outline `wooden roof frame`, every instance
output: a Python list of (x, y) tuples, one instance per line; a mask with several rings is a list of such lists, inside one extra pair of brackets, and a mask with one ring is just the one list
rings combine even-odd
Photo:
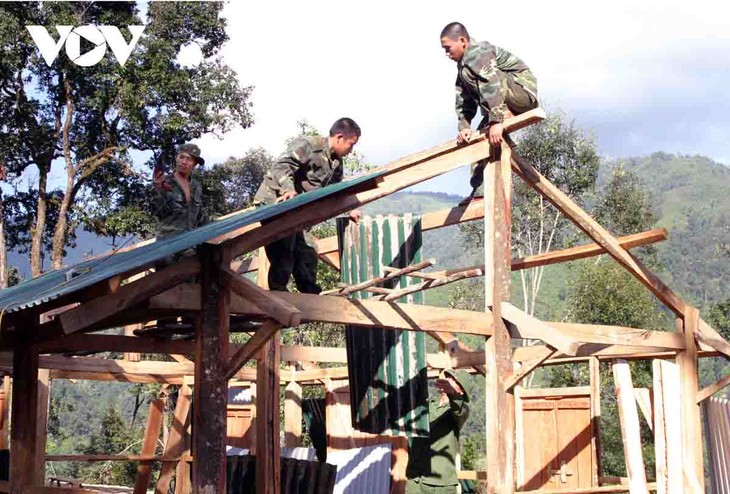
[[(695, 482), (702, 482), (701, 443), (697, 462), (697, 439), (701, 432), (696, 402), (727, 383), (727, 379), (700, 392), (697, 381), (697, 358), (705, 355), (730, 357), (730, 344), (630, 252), (630, 248), (666, 239), (666, 230), (658, 229), (617, 239), (516, 153), (509, 139), (496, 151), (484, 136), (477, 134), (464, 146), (452, 142), (406, 157), (377, 170), (385, 173), (353, 190), (325, 197), (271, 221), (249, 225), (204, 243), (198, 255), (140, 278), (143, 269), (106, 281), (102, 290), (84, 290), (60, 301), (24, 309), (13, 315), (13, 326), (3, 325), (0, 347), (13, 353), (0, 359), (0, 367), (13, 370), (15, 382), (12, 408), (38, 409), (38, 371), (51, 368), (50, 376), (154, 382), (182, 383), (186, 376), (194, 375), (195, 427), (194, 456), (194, 492), (223, 492), (225, 484), (225, 392), (228, 378), (265, 381), (269, 389), (278, 389), (278, 360), (292, 358), (317, 360), (316, 351), (284, 350), (277, 342), (279, 328), (312, 321), (427, 332), (444, 344), (457, 342), (455, 334), (466, 333), (487, 337), (486, 353), (451, 343), (450, 354), (429, 355), (430, 367), (473, 367), (487, 375), (489, 412), (488, 435), (495, 447), (490, 453), (487, 476), (490, 487), (501, 492), (515, 492), (511, 473), (515, 449), (504, 432), (515, 428), (509, 405), (511, 389), (537, 366), (593, 358), (676, 358), (682, 370), (683, 447), (691, 459), (686, 466)], [(445, 278), (476, 269), (486, 277), (488, 309), (482, 313), (373, 300), (353, 300), (337, 297), (267, 291), (241, 275), (259, 268), (259, 285), (266, 270), (262, 256), (241, 263), (234, 258), (325, 220), (480, 159), (491, 161), (485, 175), (485, 198), (447, 210), (423, 215), (423, 230), (484, 218), (487, 230), (484, 265), (437, 273)], [(678, 332), (670, 333), (618, 327), (542, 322), (509, 305), (508, 272), (606, 253), (610, 255), (678, 316)], [(592, 244), (521, 259), (509, 259), (509, 249), (493, 240), (496, 236), (509, 239), (512, 172), (536, 190), (593, 240)], [(39, 486), (42, 458), (35, 435), (39, 417), (33, 414), (31, 419), (13, 428), (10, 492), (55, 492)], [(188, 314), (198, 319), (195, 341), (158, 341), (138, 337), (89, 334), (109, 327), (157, 319), (164, 314)], [(196, 362), (131, 362), (39, 355), (72, 350), (102, 351), (101, 349), (195, 355)], [(237, 348), (229, 343), (229, 323), (232, 313), (260, 319), (265, 322), (248, 343)], [(272, 418), (262, 430), (263, 462), (278, 472), (278, 455), (274, 453), (278, 426)], [(294, 372), (285, 381), (308, 382), (342, 375), (342, 369), (314, 369)], [(503, 122), (506, 134), (545, 119), (544, 111), (537, 109)], [(340, 266), (334, 237), (317, 241), (318, 255), (332, 266)], [(546, 345), (512, 350), (510, 338), (540, 339)], [(261, 393), (268, 411), (278, 410), (278, 393)], [(276, 477), (270, 485), (260, 487), (259, 492), (279, 492)], [(241, 366), (254, 357), (259, 360), (258, 372)]]

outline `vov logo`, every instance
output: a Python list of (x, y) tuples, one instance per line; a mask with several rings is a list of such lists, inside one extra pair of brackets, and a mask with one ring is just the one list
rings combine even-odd
[[(132, 25), (127, 27), (132, 34), (131, 42), (127, 44), (118, 28), (114, 26), (105, 26), (85, 25), (76, 27), (65, 25), (54, 26), (59, 34), (58, 42), (54, 40), (44, 26), (33, 25), (26, 27), (41, 53), (48, 66), (52, 66), (65, 42), (65, 52), (73, 63), (79, 66), (90, 67), (95, 65), (102, 60), (107, 51), (108, 44), (120, 65), (124, 65), (140, 38), (145, 28), (143, 25)], [(82, 37), (96, 46), (85, 53), (81, 54), (81, 41)]]

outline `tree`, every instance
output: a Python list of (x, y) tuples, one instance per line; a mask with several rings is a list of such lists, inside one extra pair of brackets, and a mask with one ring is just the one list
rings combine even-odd
[[(16, 92), (25, 97), (26, 116), (45, 123), (43, 137), (25, 134), (28, 150), (22, 158), (27, 162), (44, 150), (44, 161), (34, 160), (40, 170), (36, 222), (32, 237), (31, 262), (34, 276), (40, 273), (40, 246), (45, 227), (47, 174), (54, 157), (61, 157), (66, 173), (66, 181), (60, 204), (52, 242), (52, 268), (62, 265), (64, 247), (71, 228), (68, 218), (80, 196), (96, 187), (112, 191), (131, 176), (130, 150), (154, 151), (148, 164), (172, 163), (177, 145), (210, 132), (223, 132), (235, 126), (247, 127), (252, 123), (249, 99), (251, 88), (241, 88), (234, 73), (220, 61), (219, 50), (227, 38), (220, 3), (150, 3), (145, 34), (123, 67), (110, 55), (91, 68), (77, 66), (65, 56), (59, 56), (50, 68), (34, 50), (21, 72), (25, 77)], [(82, 25), (91, 24), (120, 26), (127, 39), (132, 35), (125, 26), (142, 24), (136, 3), (41, 3), (28, 24), (51, 25)], [(175, 60), (180, 48), (192, 42), (200, 44), (204, 58), (199, 65), (183, 67)], [(26, 34), (18, 38), (18, 51), (34, 45)], [(35, 99), (25, 96), (25, 84), (34, 86)], [(94, 201), (94, 195), (87, 195), (86, 201)], [(3, 46), (14, 46), (2, 39)]]
[(201, 175), (205, 200), (206, 213), (211, 216), (219, 216), (243, 209), (250, 206), (266, 172), (275, 160), (263, 147), (248, 150), (241, 158), (230, 157), (223, 164), (217, 164), (209, 170), (202, 170)]
[[(125, 422), (117, 409), (110, 405), (105, 413), (99, 430), (90, 437), (88, 446), (84, 449), (83, 454), (128, 454), (131, 447), (135, 445), (134, 431)], [(88, 481), (116, 485), (129, 485), (135, 482), (137, 466), (135, 462), (120, 462), (110, 461), (101, 463), (92, 464), (80, 469), (79, 475)]]
[[(561, 112), (555, 112), (540, 124), (529, 127), (522, 132), (518, 139), (518, 153), (534, 166), (549, 180), (578, 204), (582, 206), (595, 185), (600, 161), (593, 139), (588, 136)], [(541, 195), (531, 190), (523, 180), (514, 180), (512, 204), (512, 250), (520, 257), (540, 254), (570, 243), (574, 230), (569, 229), (569, 221)], [(533, 316), (545, 266), (519, 271), (523, 309)], [(479, 249), (483, 248), (483, 225), (477, 221), (463, 226), (462, 231), (467, 237), (467, 243)]]

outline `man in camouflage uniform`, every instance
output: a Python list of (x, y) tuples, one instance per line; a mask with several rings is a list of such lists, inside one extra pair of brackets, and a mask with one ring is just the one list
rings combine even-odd
[[(479, 42), (470, 37), (468, 32), (462, 23), (453, 22), (444, 27), (441, 34), (441, 45), (449, 58), (457, 63), (456, 96), (455, 107), (458, 119), (458, 129), (457, 142), (462, 143), (468, 142), (472, 134), (471, 123), (479, 107), (483, 118), (477, 129), (488, 133), (489, 139), (493, 146), (499, 146), (502, 141), (503, 128), (502, 121), (509, 116), (517, 115), (538, 107), (537, 88), (537, 81), (527, 65), (520, 59), (506, 50), (485, 41)], [(471, 185), (475, 188), (482, 186), (483, 162), (473, 170)]]
[(407, 475), (406, 494), (456, 494), (458, 483), (456, 468), (456, 460), (460, 432), (469, 415), (469, 398), (462, 384), (451, 370), (444, 370), (435, 384), (439, 392), (438, 396), (429, 398), (429, 437), (414, 437), (410, 443)]
[(193, 176), (193, 171), (198, 164), (203, 165), (205, 160), (200, 156), (201, 152), (198, 146), (191, 143), (180, 145), (176, 158), (176, 166), (173, 172), (166, 175), (161, 168), (155, 168), (153, 174), (153, 181), (155, 192), (153, 206), (155, 214), (159, 220), (157, 234), (157, 239), (163, 239), (180, 233), (189, 231), (207, 223), (208, 219), (204, 213), (203, 209), (202, 186), (199, 180)]
[[(340, 118), (332, 125), (328, 137), (316, 136), (300, 136), (291, 143), (285, 152), (272, 166), (265, 176), (263, 181), (254, 198), (254, 203), (267, 205), (289, 200), (299, 194), (340, 182), (343, 177), (343, 158), (349, 154), (359, 139), (361, 132), (359, 127), (351, 118)], [(310, 235), (306, 232), (300, 232), (293, 235), (276, 241), (264, 247), (271, 265), (268, 276), (269, 290), (286, 291), (289, 279), (292, 274), (299, 292), (319, 294), (321, 290), (316, 281), (318, 258)], [(357, 222), (360, 216), (359, 210), (352, 210), (349, 218)]]

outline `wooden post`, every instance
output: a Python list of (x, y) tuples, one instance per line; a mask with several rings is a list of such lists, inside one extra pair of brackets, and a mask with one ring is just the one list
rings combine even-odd
[(682, 468), (682, 452), (681, 416), (680, 394), (676, 391), (681, 388), (680, 381), (679, 367), (675, 362), (657, 359), (653, 361), (654, 417), (655, 452), (656, 462), (657, 494), (682, 494), (684, 487)]
[(35, 459), (35, 472), (34, 485), (42, 486), (45, 482), (45, 457), (47, 434), (47, 427), (50, 402), (50, 370), (46, 369), (39, 369), (38, 372), (37, 406), (36, 433), (35, 440), (36, 444)]
[[(256, 410), (256, 486), (257, 494), (279, 494), (281, 482), (280, 475), (280, 445), (279, 441), (280, 427), (279, 411), (280, 359), (280, 338), (278, 332), (266, 343), (260, 351), (260, 357), (257, 363)], [(259, 260), (258, 285), (268, 289), (268, 276), (269, 266), (268, 259), (263, 248), (258, 252)]]
[[(150, 404), (143, 441), (140, 454), (153, 456), (155, 453), (162, 423), (162, 419), (167, 398), (167, 386), (165, 385), (156, 399)], [(133, 494), (146, 494), (152, 471), (152, 462), (140, 462), (137, 468), (137, 472)]]
[[(164, 456), (182, 456), (185, 449), (185, 442), (186, 430), (189, 414), (191, 398), (190, 393), (190, 387), (187, 383), (183, 383), (178, 392), (178, 396), (168, 436), (164, 448)], [(183, 460), (179, 462), (163, 462), (155, 489), (155, 494), (168, 494), (172, 476), (178, 463), (187, 463)], [(178, 478), (176, 484), (182, 479)]]
[[(177, 463), (175, 470), (175, 494), (191, 494), (192, 488), (190, 474), (190, 462), (182, 460)], [(181, 420), (183, 424), (181, 435), (181, 446), (180, 451), (182, 457), (191, 453), (190, 436), (190, 427), (192, 418), (189, 411), (185, 414), (174, 413), (176, 418), (187, 416)], [(191, 378), (185, 377), (179, 392), (179, 400), (183, 397), (187, 397), (188, 404), (186, 408), (190, 409), (190, 402), (192, 398), (192, 391), (190, 386)], [(166, 490), (162, 494), (168, 494)]]
[(193, 492), (208, 494), (226, 494), (226, 454), (225, 441), (227, 430), (227, 383), (223, 377), (229, 353), (228, 349), (230, 314), (229, 310), (230, 298), (230, 291), (223, 279), (221, 270), (228, 265), (229, 261), (223, 254), (223, 249), (203, 243), (200, 254), (201, 300), (201, 310), (196, 330), (196, 340), (193, 430), (192, 434), (193, 468)]
[[(13, 352), (13, 382), (14, 386), (12, 400), (13, 426), (11, 430), (11, 450), (9, 479), (11, 494), (21, 494), (25, 486), (32, 486), (36, 478), (36, 456), (37, 444), (35, 439), (37, 431), (38, 385), (38, 371), (39, 357), (38, 348), (27, 341), (18, 341)], [(21, 333), (27, 334), (31, 333), (35, 325), (33, 322), (21, 328)]]
[(279, 389), (280, 379), (279, 372), (280, 350), (280, 338), (278, 332), (265, 345), (261, 351), (261, 357), (257, 364), (257, 433), (256, 437), (257, 445), (256, 454), (257, 480), (256, 484), (257, 494), (278, 494), (280, 490), (280, 448), (279, 437), (280, 429), (279, 406)]
[(613, 365), (613, 370), (618, 406), (620, 423), (625, 455), (626, 467), (629, 483), (630, 494), (644, 494), (648, 492), (642, 452), (640, 433), (640, 425), (629, 363), (624, 360), (617, 360)]
[(511, 268), (510, 242), (511, 238), (511, 148), (504, 143), (501, 148), (501, 159), (490, 161), (484, 169), (485, 231), (484, 237), (485, 249), (485, 305), (493, 311), (493, 336), (487, 340), (485, 350), (486, 382), (487, 492), (496, 494), (515, 493), (514, 467), (515, 461), (515, 435), (514, 396), (506, 391), (505, 384), (512, 371), (510, 337), (501, 315), (501, 303), (509, 300)]
[(589, 360), (589, 368), (591, 395), (590, 398), (591, 428), (591, 443), (592, 465), (593, 469), (592, 476), (592, 486), (599, 487), (599, 479), (601, 471), (600, 464), (601, 453), (600, 450), (600, 431), (601, 409), (601, 388), (600, 365), (599, 359), (592, 356)]
[(285, 432), (284, 443), (286, 447), (299, 447), (302, 443), (302, 387), (296, 382), (292, 381), (285, 387), (285, 402), (284, 406)]
[(695, 334), (699, 326), (699, 311), (694, 307), (687, 305), (683, 322), (683, 330), (685, 338), (685, 350), (678, 352), (676, 360), (679, 367), (681, 383), (681, 406), (682, 450), (683, 454), (682, 463), (684, 475), (684, 492), (691, 493), (704, 493), (704, 473), (702, 431), (700, 409), (696, 399), (698, 389), (698, 368), (697, 345), (695, 339)]

